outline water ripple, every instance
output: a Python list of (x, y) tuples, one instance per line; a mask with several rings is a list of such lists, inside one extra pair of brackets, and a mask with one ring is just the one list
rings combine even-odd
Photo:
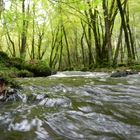
[[(21, 79), (32, 83), (28, 85), (23, 85), (23, 94), (20, 98), (24, 100), (19, 100), (12, 102), (0, 103), (1, 107), (0, 114), (0, 139), (29, 140), (75, 140), (77, 139), (84, 140), (140, 140), (140, 87), (139, 85), (140, 77), (134, 75), (126, 77), (120, 78), (110, 78), (109, 74), (101, 73), (81, 72), (83, 73), (75, 72), (63, 72), (60, 74), (58, 74), (52, 77), (45, 78), (31, 79)], [(46, 84), (53, 82), (50, 86)], [(42, 80), (44, 84), (42, 85)], [(76, 83), (82, 81), (78, 84)], [(40, 84), (37, 82), (41, 82)]]

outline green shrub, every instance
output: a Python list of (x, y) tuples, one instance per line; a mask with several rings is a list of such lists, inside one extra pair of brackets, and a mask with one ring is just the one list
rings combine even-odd
[(140, 70), (140, 64), (136, 65), (130, 66), (131, 69)]
[(128, 64), (120, 63), (119, 62), (118, 67), (126, 67), (127, 65)]
[(35, 75), (33, 73), (28, 71), (29, 70), (20, 70), (17, 74), (18, 77), (33, 77)]
[(67, 67), (63, 69), (63, 68), (60, 70), (65, 71), (73, 71), (75, 69), (72, 67)]
[(8, 55), (4, 52), (0, 51), (0, 63), (4, 63), (2, 64), (5, 65), (9, 59)]
[(89, 71), (89, 68), (88, 67), (85, 67), (81, 68), (81, 71)]

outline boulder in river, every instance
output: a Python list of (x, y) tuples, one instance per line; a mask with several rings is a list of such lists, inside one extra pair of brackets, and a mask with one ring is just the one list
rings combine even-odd
[(17, 92), (17, 89), (18, 85), (17, 88), (14, 84), (14, 82), (12, 82), (5, 77), (0, 77), (0, 101), (1, 101), (16, 100), (20, 98), (20, 97)]
[(131, 70), (128, 70), (124, 71), (117, 71), (112, 73), (111, 76), (112, 77), (125, 77), (129, 75), (135, 74), (139, 74), (137, 73), (139, 72)]

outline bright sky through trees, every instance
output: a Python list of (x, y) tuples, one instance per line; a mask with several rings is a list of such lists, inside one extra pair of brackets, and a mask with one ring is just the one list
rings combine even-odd
[(10, 0), (4, 0), (4, 6), (6, 10), (9, 10), (11, 5), (11, 4)]

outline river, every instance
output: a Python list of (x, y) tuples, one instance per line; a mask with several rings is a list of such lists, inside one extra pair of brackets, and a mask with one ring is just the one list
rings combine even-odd
[(140, 75), (131, 75), (126, 77), (116, 78), (111, 78), (109, 73), (83, 72), (70, 72), (59, 72), (55, 75), (47, 77), (31, 78), (23, 78), (17, 79), (21, 85), (23, 89), (18, 92), (22, 97), (22, 101), (10, 101), (0, 104), (0, 140), (140, 140)]

